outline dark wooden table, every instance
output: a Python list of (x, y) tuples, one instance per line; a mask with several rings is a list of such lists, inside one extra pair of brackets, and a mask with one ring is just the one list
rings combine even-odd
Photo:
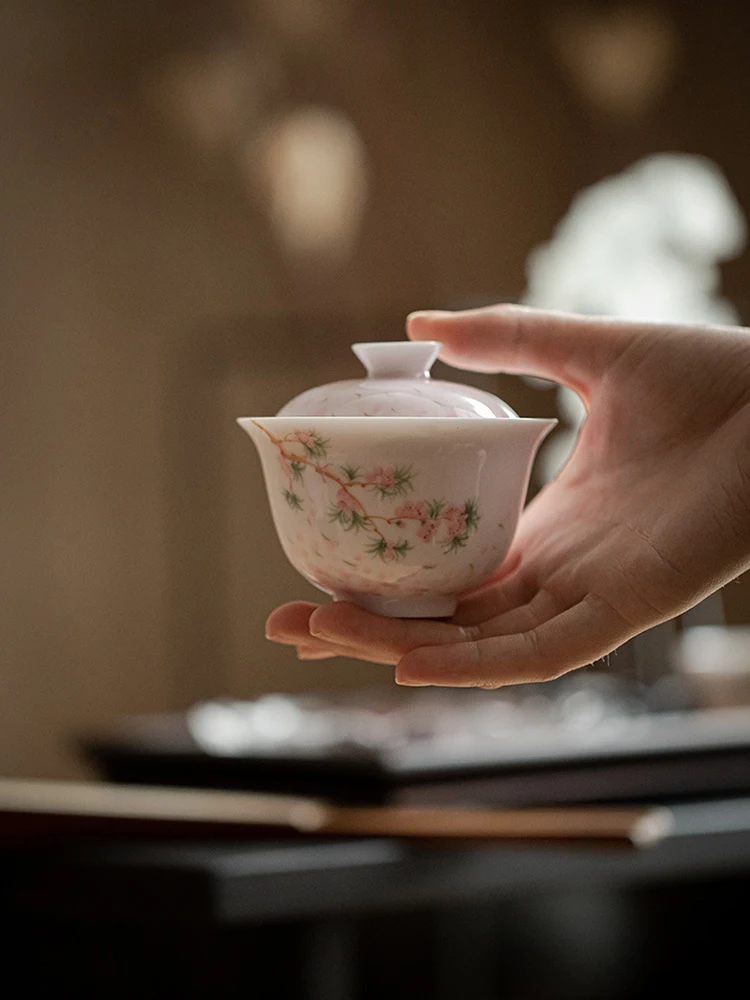
[(92, 843), (5, 853), (1, 866), (7, 975), (21, 961), (28, 988), (47, 996), (231, 996), (251, 988), (253, 997), (366, 998), (371, 996), (455, 998), (647, 997), (704, 978), (716, 994), (744, 964), (750, 878), (750, 798), (675, 805), (675, 834), (647, 851), (519, 846), (437, 848), (386, 840), (232, 843)]

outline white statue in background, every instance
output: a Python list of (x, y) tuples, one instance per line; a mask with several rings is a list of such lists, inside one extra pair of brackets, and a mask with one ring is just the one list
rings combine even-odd
[[(523, 301), (529, 305), (572, 312), (653, 321), (736, 323), (739, 317), (731, 303), (720, 294), (720, 263), (738, 255), (745, 246), (746, 230), (744, 217), (721, 170), (706, 158), (684, 154), (660, 154), (643, 159), (619, 175), (603, 180), (578, 194), (549, 242), (533, 250), (527, 263), (527, 288)], [(539, 460), (544, 480), (552, 479), (570, 454), (586, 411), (577, 394), (562, 386), (558, 390), (558, 409), (564, 425), (550, 440)]]

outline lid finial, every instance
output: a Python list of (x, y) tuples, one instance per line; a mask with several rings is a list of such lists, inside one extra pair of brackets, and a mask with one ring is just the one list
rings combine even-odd
[(393, 342), (382, 342), (360, 343), (352, 345), (352, 349), (367, 371), (369, 377), (382, 378), (429, 377), (431, 367), (437, 357), (442, 344), (434, 341), (395, 341)]

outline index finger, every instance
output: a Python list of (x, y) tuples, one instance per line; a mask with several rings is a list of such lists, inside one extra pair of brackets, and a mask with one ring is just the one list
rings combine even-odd
[(580, 316), (513, 305), (498, 305), (459, 312), (428, 311), (413, 313), (407, 318), (407, 333), (412, 340), (436, 340), (442, 342), (441, 359), (454, 367), (482, 372), (505, 372), (538, 376), (563, 383), (579, 391), (607, 369), (631, 341), (643, 331), (639, 326), (605, 318)]

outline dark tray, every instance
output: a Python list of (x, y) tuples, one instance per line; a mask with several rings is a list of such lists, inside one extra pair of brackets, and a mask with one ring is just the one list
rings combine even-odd
[(104, 779), (126, 783), (267, 791), (319, 796), (346, 803), (461, 804), (531, 804), (674, 801), (750, 793), (750, 709), (635, 714), (578, 730), (551, 725), (497, 739), (486, 737), (440, 743), (419, 739), (392, 747), (370, 748), (348, 744), (318, 749), (286, 745), (229, 754), (209, 753), (192, 737), (186, 714), (149, 715), (127, 718), (112, 732), (84, 739), (82, 750)]

